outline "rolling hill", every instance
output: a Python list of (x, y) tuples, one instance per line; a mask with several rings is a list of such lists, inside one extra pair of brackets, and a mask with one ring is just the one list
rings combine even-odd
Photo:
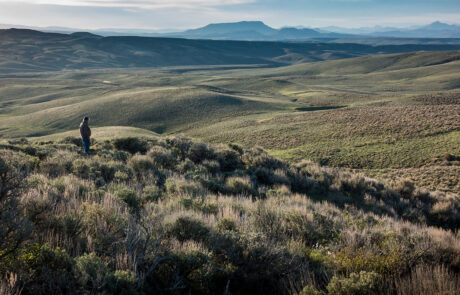
[(37, 31), (20, 29), (0, 30), (0, 73), (8, 73), (30, 71), (50, 71), (79, 69), (155, 67), (178, 66), (233, 65), (255, 65), (278, 66), (307, 62), (354, 57), (373, 54), (394, 53), (426, 50), (435, 51), (460, 49), (460, 45), (395, 45), (380, 46), (349, 44), (317, 43), (299, 43), (193, 40), (166, 38), (129, 37), (105, 37), (83, 32), (68, 34), (46, 33)]
[[(84, 114), (91, 116), (93, 127), (124, 126), (140, 128), (163, 135), (181, 134), (216, 143), (236, 142), (246, 147), (258, 145), (268, 149), (271, 154), (294, 162), (306, 158), (325, 165), (359, 169), (373, 175), (386, 176), (405, 171), (418, 181), (431, 188), (436, 187), (448, 191), (458, 191), (458, 180), (451, 176), (458, 174), (457, 158), (460, 153), (460, 108), (460, 51), (445, 52), (424, 52), (368, 56), (271, 68), (205, 67), (179, 67), (155, 69), (117, 69), (83, 70), (5, 75), (0, 78), (0, 136), (4, 138), (25, 136), (34, 137), (75, 130)], [(442, 180), (442, 185), (428, 181), (434, 177)], [(101, 131), (99, 137), (105, 137)]]

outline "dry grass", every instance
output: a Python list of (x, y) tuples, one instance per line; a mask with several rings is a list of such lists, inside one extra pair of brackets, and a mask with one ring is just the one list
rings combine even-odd
[(397, 292), (398, 295), (412, 295), (435, 294), (440, 294), (451, 295), (457, 294), (460, 289), (460, 277), (452, 272), (447, 268), (443, 266), (436, 266), (434, 267), (422, 264), (414, 268), (407, 277), (395, 281)]

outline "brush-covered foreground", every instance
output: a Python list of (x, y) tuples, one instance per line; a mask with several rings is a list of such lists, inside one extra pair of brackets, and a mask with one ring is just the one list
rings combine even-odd
[(236, 145), (213, 146), (180, 137), (155, 139), (121, 138), (97, 142), (90, 157), (80, 154), (79, 138), (69, 137), (62, 141), (32, 142), (18, 140), (3, 144), (0, 151), (0, 293), (5, 294), (444, 294), (458, 294), (460, 290), (460, 241), (458, 230), (460, 226), (459, 196), (446, 193), (436, 193), (419, 190), (409, 181), (382, 183), (359, 175), (321, 167), (310, 162), (291, 164), (273, 158), (260, 148), (244, 149)]

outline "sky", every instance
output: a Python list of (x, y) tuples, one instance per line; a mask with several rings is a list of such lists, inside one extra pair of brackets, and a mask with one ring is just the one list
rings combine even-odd
[(276, 28), (287, 26), (321, 27), (334, 26), (349, 27), (347, 28), (382, 26), (402, 27), (427, 24), (436, 21), (440, 21), (451, 24), (460, 24), (460, 0), (176, 0), (17, 0), (0, 0), (0, 24), (7, 24), (44, 27), (63, 27), (87, 29), (116, 28), (158, 30), (179, 30), (204, 26), (210, 23), (233, 22), (247, 20), (258, 20)]

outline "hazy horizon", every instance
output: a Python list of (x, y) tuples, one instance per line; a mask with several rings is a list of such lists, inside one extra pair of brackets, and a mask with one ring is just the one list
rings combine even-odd
[(274, 28), (293, 26), (301, 26), (313, 28), (333, 26), (348, 28), (356, 28), (380, 26), (385, 27), (405, 27), (425, 25), (437, 21), (450, 24), (460, 24), (460, 2), (451, 0), (437, 0), (406, 1), (358, 0), (326, 0), (321, 2), (309, 0), (303, 1), (295, 0), (288, 3), (278, 0), (184, 0), (173, 1), (157, 0), (116, 0), (112, 1), (102, 0), (23, 0), (19, 2), (14, 0), (0, 0), (0, 18), (2, 24), (35, 27), (61, 27), (87, 30), (108, 29), (140, 29), (156, 31), (173, 31), (199, 27), (212, 23), (236, 22), (246, 20), (261, 21)]

